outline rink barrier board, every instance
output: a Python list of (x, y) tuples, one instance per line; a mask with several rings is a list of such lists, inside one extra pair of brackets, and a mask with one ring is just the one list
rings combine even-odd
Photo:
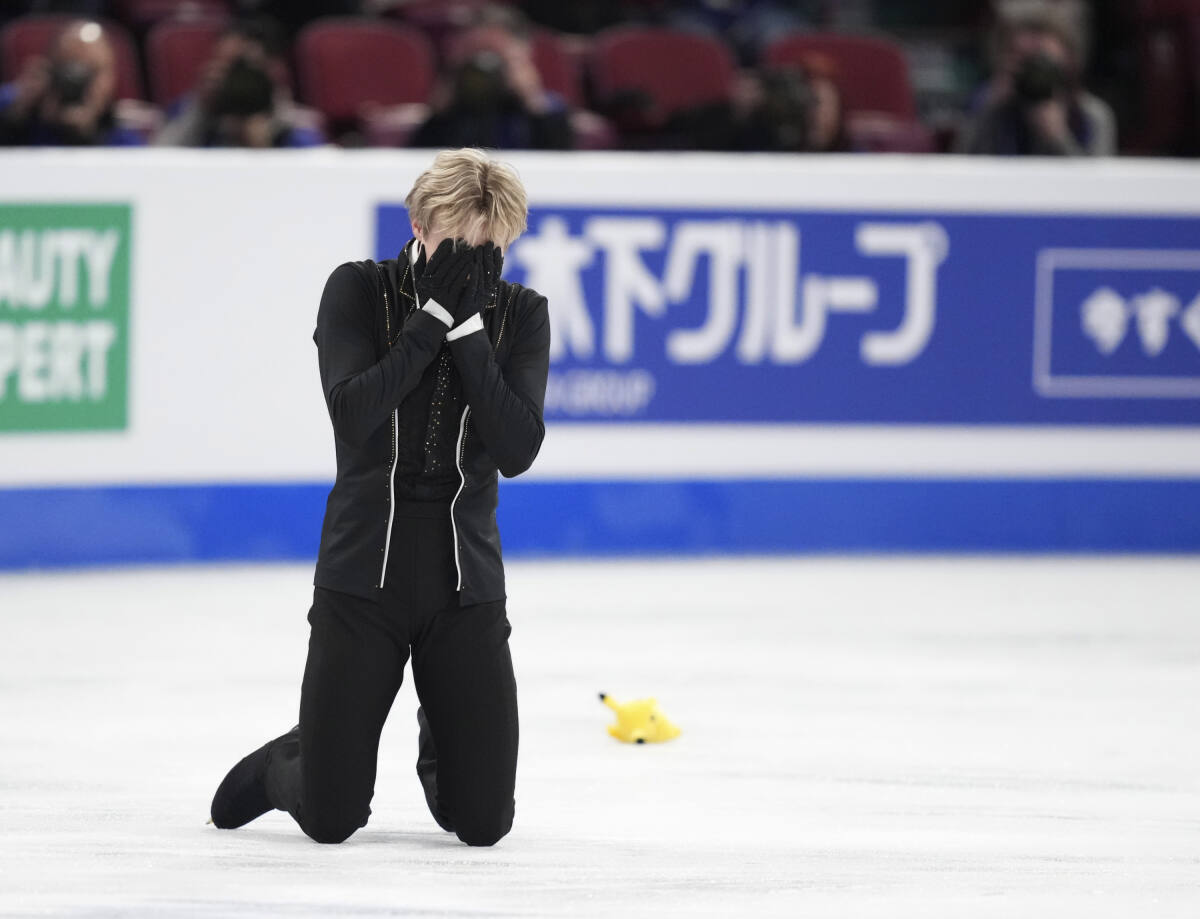
[[(764, 477), (984, 478), (1004, 476), (986, 448), (949, 456), (933, 446), (924, 467), (887, 448), (856, 453), (863, 427), (887, 427), (895, 441), (933, 429), (1023, 428), (1028, 434), (1005, 458), (1025, 476), (1154, 477), (1160, 451), (1144, 428), (1200, 434), (1200, 184), (1194, 163), (1013, 161), (983, 158), (827, 157), (512, 153), (530, 193), (531, 227), (506, 258), (506, 275), (549, 296), (553, 329), (547, 428), (587, 428), (594, 437), (550, 443), (531, 474), (545, 480), (748, 479)], [(312, 332), (320, 293), (334, 265), (373, 254), (393, 256), (410, 231), (399, 204), (430, 156), (429, 151), (144, 151), (3, 151), (0, 163), (0, 489), (173, 483), (329, 481), (334, 474), (328, 415), (319, 386)], [(721, 446), (748, 425), (774, 427), (789, 441), (821, 427), (831, 461), (814, 471), (802, 445), (764, 474), (761, 453), (729, 454)], [(631, 465), (642, 453), (620, 428), (681, 429), (695, 446), (676, 468)], [(1104, 427), (1122, 459), (1096, 471), (1090, 450), (1069, 464), (1049, 459), (1051, 441)], [(1179, 454), (1178, 476), (1200, 478), (1200, 446)], [(624, 469), (577, 474), (579, 467), (619, 454)], [(692, 459), (719, 451), (723, 461), (696, 470)]]
[[(832, 553), (1147, 552), (1200, 552), (1200, 480), (881, 480), (813, 479), (802, 480), (562, 482), (504, 483), (498, 513), (506, 557)], [(329, 483), (294, 483), (19, 489), (0, 490), (0, 569), (229, 561), (314, 561)]]
[[(1200, 474), (1200, 185), (1196, 163), (1115, 159), (1095, 162), (944, 157), (823, 157), (512, 153), (530, 195), (530, 228), (506, 259), (506, 276), (549, 295), (554, 330), (546, 415), (550, 435), (531, 473), (502, 486), (501, 520), (508, 556), (891, 552), (1196, 551)], [(429, 151), (2, 151), (0, 163), (0, 568), (184, 561), (313, 559), (335, 456), (311, 336), (318, 300), (331, 268), (344, 261), (394, 255), (411, 231), (400, 202), (430, 158)]]

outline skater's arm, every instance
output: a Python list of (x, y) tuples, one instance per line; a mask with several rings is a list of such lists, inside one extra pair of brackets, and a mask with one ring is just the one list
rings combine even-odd
[(376, 293), (354, 265), (344, 264), (333, 271), (326, 285), (319, 309), (315, 335), (322, 386), (336, 437), (353, 445), (361, 445), (387, 420), (391, 412), (416, 385), (422, 373), (436, 354), (447, 331), (447, 325), (428, 311), (418, 309), (409, 318), (383, 360), (376, 360), (375, 317), (382, 304), (376, 302)]
[[(465, 396), (472, 412), (471, 419), (489, 454), (504, 477), (513, 477), (525, 471), (532, 465), (544, 438), (543, 410), (549, 363), (550, 328), (546, 298), (538, 295), (519, 324), (511, 332), (515, 337), (507, 365), (502, 371), (496, 362), (493, 348), (481, 321), (473, 331), (451, 338), (450, 347), (463, 382)], [(472, 321), (462, 327), (477, 325)]]

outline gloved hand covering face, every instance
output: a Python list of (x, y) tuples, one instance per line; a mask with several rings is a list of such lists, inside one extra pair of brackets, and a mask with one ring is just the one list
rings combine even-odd
[(424, 272), (416, 280), (416, 288), (422, 307), (431, 299), (457, 318), (463, 299), (474, 302), (474, 295), (469, 293), (473, 278), (478, 278), (479, 271), (477, 250), (467, 246), (459, 239), (457, 248), (453, 239), (444, 239), (428, 259)]

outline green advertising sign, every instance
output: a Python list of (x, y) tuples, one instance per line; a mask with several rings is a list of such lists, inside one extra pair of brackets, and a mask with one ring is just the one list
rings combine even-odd
[(0, 204), (0, 432), (125, 429), (127, 423), (130, 311), (131, 209), (128, 205)]

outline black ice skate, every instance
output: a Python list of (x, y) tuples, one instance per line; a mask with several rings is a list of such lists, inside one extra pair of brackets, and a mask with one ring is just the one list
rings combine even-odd
[(268, 798), (266, 788), (266, 772), (271, 753), (277, 744), (288, 739), (298, 740), (299, 725), (290, 731), (274, 739), (242, 759), (230, 770), (216, 791), (211, 806), (211, 823), (221, 829), (234, 829), (242, 826), (274, 808)]

